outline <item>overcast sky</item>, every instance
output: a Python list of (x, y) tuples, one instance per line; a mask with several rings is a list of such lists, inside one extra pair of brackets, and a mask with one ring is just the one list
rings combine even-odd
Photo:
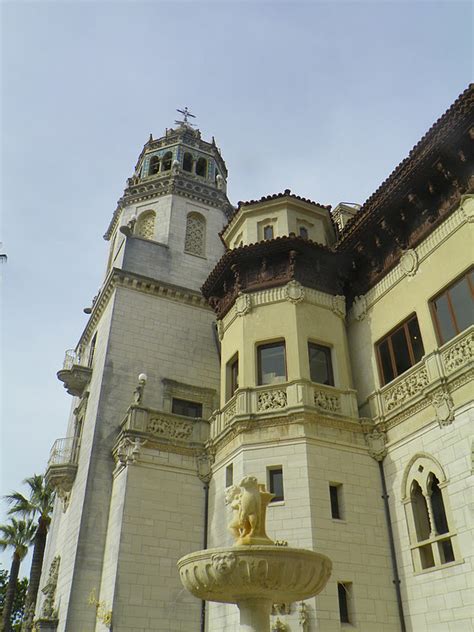
[[(102, 282), (108, 246), (102, 237), (148, 135), (161, 136), (176, 118), (175, 108), (189, 106), (206, 140), (214, 135), (229, 169), (229, 199), (234, 203), (291, 188), (294, 193), (334, 206), (340, 201), (364, 202), (434, 122), (466, 87), (472, 75), (472, 10), (469, 2), (337, 2), (96, 2), (13, 2), (2, 3), (2, 218), (0, 237), (9, 262), (2, 265), (2, 396), (1, 495), (20, 487), (21, 479), (44, 470), (52, 442), (64, 436), (71, 399), (55, 376), (67, 348), (74, 348), (88, 317), (83, 312)], [(10, 552), (2, 558), (10, 565)]]

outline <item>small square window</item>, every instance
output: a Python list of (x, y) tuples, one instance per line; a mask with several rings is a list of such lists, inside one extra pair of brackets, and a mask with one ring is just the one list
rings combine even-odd
[(310, 375), (311, 381), (321, 384), (334, 386), (334, 381), (331, 357), (331, 349), (328, 347), (309, 342), (308, 347), (310, 370)]
[(331, 511), (331, 515), (333, 519), (343, 519), (342, 508), (342, 484), (332, 483), (329, 486), (330, 497)]
[(261, 385), (284, 382), (287, 378), (286, 369), (285, 342), (278, 342), (270, 344), (261, 345), (257, 348), (258, 364), (258, 384)]
[(226, 487), (233, 485), (233, 465), (231, 462), (226, 468), (225, 475)]
[(202, 404), (200, 403), (174, 398), (172, 400), (172, 413), (179, 415), (196, 418), (202, 418)]
[(338, 582), (337, 586), (338, 590), (339, 611), (341, 623), (352, 623), (352, 617), (351, 613), (352, 609), (352, 584), (348, 582)]
[(282, 467), (273, 467), (268, 469), (268, 484), (269, 490), (275, 497), (270, 501), (272, 502), (284, 501), (283, 476)]

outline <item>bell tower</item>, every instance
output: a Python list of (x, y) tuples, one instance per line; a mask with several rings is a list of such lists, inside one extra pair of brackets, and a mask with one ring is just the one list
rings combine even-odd
[[(185, 109), (184, 119), (158, 139), (149, 136), (104, 236), (111, 244), (104, 281), (91, 306), (84, 310), (90, 317), (75, 349), (69, 350), (58, 376), (74, 399), (66, 436), (53, 444), (46, 476), (58, 490), (41, 586), (47, 581), (50, 566), (59, 559), (56, 600), (59, 605), (57, 630), (104, 630), (111, 620), (116, 630), (160, 629), (169, 630), (193, 629), (200, 616), (200, 605), (183, 591), (173, 565), (180, 556), (203, 545), (206, 518), (205, 501), (209, 464), (203, 456), (209, 433), (209, 418), (218, 405), (220, 367), (213, 313), (199, 290), (225, 249), (219, 235), (233, 210), (226, 196), (227, 169), (214, 140), (205, 141), (187, 119), (192, 115)], [(42, 615), (42, 595), (36, 613)]]

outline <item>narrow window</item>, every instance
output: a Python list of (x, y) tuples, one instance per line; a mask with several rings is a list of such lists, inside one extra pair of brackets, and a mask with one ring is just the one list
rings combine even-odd
[(226, 483), (226, 487), (233, 485), (233, 464), (231, 463), (226, 467), (225, 476)]
[(136, 223), (135, 231), (135, 235), (147, 239), (153, 239), (155, 230), (155, 220), (156, 216), (155, 212), (151, 210), (141, 213)]
[(184, 155), (183, 160), (183, 170), (191, 173), (193, 164), (193, 159), (192, 155), (188, 152), (187, 151)]
[(202, 404), (200, 403), (185, 400), (174, 398), (172, 400), (172, 413), (179, 415), (196, 418), (202, 418)]
[(337, 586), (338, 588), (338, 597), (339, 605), (340, 623), (351, 623), (350, 610), (351, 600), (352, 584), (347, 582), (338, 582)]
[(418, 323), (417, 316), (413, 315), (382, 340), (376, 344), (377, 355), (382, 385), (386, 384), (399, 375), (421, 360), (424, 354), (424, 348)]
[(273, 239), (274, 235), (274, 230), (272, 225), (268, 225), (264, 227), (263, 232), (264, 240), (268, 240)]
[(302, 226), (300, 226), (299, 229), (299, 233), (300, 237), (305, 238), (303, 239), (308, 239), (308, 231), (306, 227)]
[(162, 161), (162, 171), (166, 171), (171, 169), (172, 161), (172, 153), (173, 152), (169, 151), (164, 154)]
[(186, 253), (202, 256), (205, 254), (205, 237), (206, 221), (204, 217), (197, 213), (189, 213), (187, 217), (185, 239), (185, 245), (184, 249)]
[(308, 343), (308, 347), (310, 370), (310, 379), (314, 382), (334, 386), (334, 381), (331, 357), (331, 350), (327, 347), (313, 343)]
[(92, 367), (94, 358), (96, 344), (97, 338), (97, 332), (96, 332), (93, 337), (91, 342), (89, 354), (88, 363), (88, 367)]
[(160, 161), (159, 156), (155, 155), (151, 157), (149, 164), (148, 175), (150, 176), (155, 174), (159, 172), (160, 165)]
[(201, 157), (197, 160), (196, 167), (196, 175), (203, 177), (207, 177), (207, 161), (206, 159)]
[(331, 515), (333, 519), (342, 519), (342, 514), (341, 510), (342, 502), (342, 485), (333, 483), (329, 485), (330, 496), (331, 510)]
[(285, 382), (287, 378), (286, 369), (285, 342), (270, 343), (272, 344), (261, 345), (257, 348), (258, 364), (258, 384), (261, 385)]
[(430, 524), (428, 510), (426, 500), (423, 494), (420, 486), (417, 481), (414, 481), (412, 485), (411, 494), (411, 501), (413, 510), (415, 527), (418, 542), (419, 541), (423, 541), (429, 539), (430, 535)]
[(440, 344), (443, 344), (474, 323), (474, 271), (470, 270), (461, 278), (456, 281), (441, 294), (436, 297), (430, 303), (437, 333)]
[(268, 469), (268, 486), (269, 490), (275, 497), (270, 501), (272, 502), (284, 501), (283, 476), (282, 467), (273, 467)]
[(228, 364), (227, 378), (228, 380), (228, 398), (232, 397), (239, 386), (238, 381), (239, 372), (239, 368), (238, 353), (230, 361)]

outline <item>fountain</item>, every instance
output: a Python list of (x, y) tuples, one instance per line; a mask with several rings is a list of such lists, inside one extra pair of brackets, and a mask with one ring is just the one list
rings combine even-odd
[(195, 596), (203, 600), (237, 604), (240, 611), (240, 628), (242, 632), (269, 632), (271, 607), (273, 603), (301, 601), (314, 596), (322, 591), (330, 577), (332, 564), (329, 558), (313, 551), (278, 545), (267, 536), (265, 528), (266, 508), (273, 497), (254, 476), (245, 476), (238, 486), (232, 486), (226, 489), (226, 503), (234, 512), (233, 518), (228, 527), (235, 539), (234, 546), (197, 551), (181, 558), (177, 564), (183, 586)]

